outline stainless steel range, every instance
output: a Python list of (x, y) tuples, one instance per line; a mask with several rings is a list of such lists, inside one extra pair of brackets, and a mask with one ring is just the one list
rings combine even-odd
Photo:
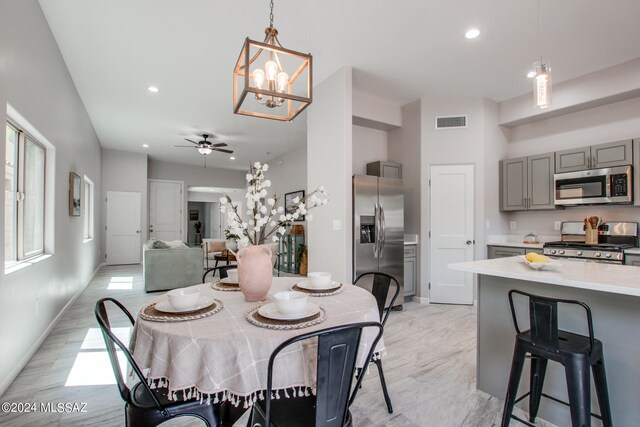
[(546, 242), (543, 246), (544, 254), (549, 256), (582, 261), (618, 264), (624, 264), (624, 250), (638, 246), (638, 223), (622, 222), (609, 222), (598, 226), (599, 235), (598, 244), (585, 244), (584, 222), (563, 222), (561, 229), (561, 241)]

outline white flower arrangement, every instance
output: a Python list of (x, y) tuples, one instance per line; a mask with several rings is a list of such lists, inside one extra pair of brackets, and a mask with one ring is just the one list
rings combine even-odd
[(240, 215), (238, 203), (233, 201), (230, 196), (226, 194), (220, 198), (221, 206), (220, 211), (227, 214), (230, 231), (239, 236), (239, 247), (264, 244), (270, 238), (272, 242), (278, 242), (285, 232), (287, 227), (295, 220), (305, 215), (308, 221), (312, 220), (312, 215), (308, 214), (309, 210), (328, 203), (328, 194), (323, 185), (303, 198), (297, 197), (293, 199), (294, 205), (287, 210), (283, 207), (278, 205), (280, 199), (276, 194), (269, 198), (267, 188), (271, 187), (271, 182), (265, 178), (264, 172), (268, 171), (268, 165), (255, 162), (251, 168), (250, 173), (246, 173), (247, 187), (246, 195), (247, 203), (246, 220)]

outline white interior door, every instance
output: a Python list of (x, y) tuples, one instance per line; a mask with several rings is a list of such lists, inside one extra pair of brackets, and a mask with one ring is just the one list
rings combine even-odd
[(210, 215), (210, 219), (211, 223), (210, 226), (211, 234), (211, 238), (219, 239), (223, 236), (221, 227), (222, 227), (221, 219), (220, 206), (220, 202), (209, 202)]
[(107, 204), (106, 255), (106, 262), (108, 265), (129, 264), (135, 264), (140, 263), (141, 243), (141, 232), (140, 228), (141, 194), (138, 192), (130, 192), (108, 191), (106, 203)]
[(171, 181), (149, 180), (149, 237), (165, 241), (182, 240), (182, 231), (183, 183), (180, 181)]
[(474, 165), (444, 165), (431, 167), (430, 181), (431, 185), (430, 214), (431, 221), (430, 226), (431, 233), (430, 246), (430, 303), (469, 304), (473, 304), (473, 274), (448, 269), (447, 265), (451, 263), (472, 261), (474, 248)]

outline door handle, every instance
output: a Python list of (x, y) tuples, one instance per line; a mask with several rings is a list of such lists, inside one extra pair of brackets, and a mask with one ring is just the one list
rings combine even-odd
[(474, 242), (471, 240), (467, 240), (466, 243), (466, 245), (470, 245)]
[(136, 230), (136, 233), (139, 234), (140, 234), (140, 230)]
[(373, 249), (375, 258), (378, 258), (378, 248), (380, 235), (379, 228), (379, 217), (378, 206), (377, 201), (374, 205), (374, 244)]
[(379, 255), (381, 257), (383, 256), (383, 252), (386, 241), (386, 230), (385, 217), (384, 210), (381, 205), (380, 206), (379, 211), (380, 209), (381, 225), (381, 235), (382, 233), (381, 245)]

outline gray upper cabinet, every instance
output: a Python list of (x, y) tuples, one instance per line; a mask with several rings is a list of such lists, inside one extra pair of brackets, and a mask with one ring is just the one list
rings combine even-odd
[(500, 162), (500, 189), (501, 211), (539, 210), (548, 209), (555, 209), (554, 200), (553, 177), (555, 166), (554, 152), (540, 155), (505, 160)]
[(622, 166), (632, 164), (633, 160), (632, 140), (623, 140), (614, 142), (560, 151), (555, 153), (556, 168), (556, 173), (560, 173), (599, 168), (604, 168), (618, 166)]
[(628, 165), (632, 164), (633, 160), (632, 140), (625, 140), (602, 144), (591, 146), (592, 164), (592, 168), (603, 168)]
[(555, 153), (555, 172), (558, 173), (570, 172), (582, 170), (590, 169), (591, 150), (589, 146), (579, 148), (560, 151)]
[(527, 209), (532, 210), (551, 209), (555, 209), (554, 198), (554, 182), (553, 177), (555, 169), (555, 161), (553, 152), (545, 154), (527, 157), (528, 183), (528, 192)]
[(514, 211), (526, 209), (527, 187), (527, 157), (505, 160), (500, 162), (500, 175), (501, 207), (501, 211)]

